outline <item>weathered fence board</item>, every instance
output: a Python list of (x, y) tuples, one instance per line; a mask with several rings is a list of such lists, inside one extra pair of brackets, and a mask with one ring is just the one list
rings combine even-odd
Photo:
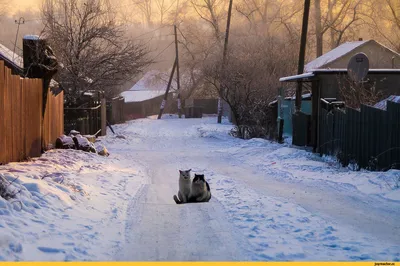
[(63, 133), (63, 92), (56, 97), (48, 92), (48, 103), (44, 119), (42, 116), (42, 80), (22, 78), (20, 76), (11, 74), (11, 70), (4, 66), (4, 62), (0, 60), (0, 145), (1, 149), (0, 156), (0, 163), (4, 164), (10, 162), (15, 162), (23, 160), (29, 157), (36, 157), (40, 156), (43, 148), (50, 143), (54, 143), (57, 137)]
[(46, 106), (47, 106), (44, 119), (43, 130), (44, 137), (43, 140), (43, 147), (46, 148), (50, 145), (54, 145), (55, 140), (64, 132), (64, 119), (63, 96), (63, 92), (55, 96), (49, 91), (47, 95), (47, 102)]
[(111, 125), (115, 124), (124, 123), (125, 121), (125, 115), (124, 111), (125, 101), (123, 97), (116, 97), (107, 102), (107, 120)]

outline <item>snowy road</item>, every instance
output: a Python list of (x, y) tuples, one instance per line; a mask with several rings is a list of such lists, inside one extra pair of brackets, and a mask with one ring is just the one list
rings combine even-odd
[[(120, 259), (125, 260), (262, 260), (333, 260), (337, 259), (352, 260), (373, 259), (378, 256), (391, 260), (398, 258), (400, 243), (400, 226), (397, 222), (400, 216), (399, 203), (361, 193), (353, 186), (330, 181), (312, 180), (300, 180), (294, 176), (286, 180), (285, 175), (291, 175), (290, 171), (266, 171), (269, 162), (261, 164), (254, 163), (255, 157), (262, 157), (270, 144), (265, 141), (260, 141), (261, 147), (254, 147), (255, 141), (247, 147), (245, 141), (237, 140), (225, 135), (229, 126), (220, 126), (201, 123), (197, 120), (182, 120), (168, 119), (161, 121), (140, 121), (118, 128), (122, 134), (130, 137), (127, 142), (133, 141), (136, 152), (130, 154), (132, 161), (142, 161), (150, 171), (149, 181), (134, 204), (132, 209), (139, 218), (133, 219), (127, 230), (128, 242)], [(201, 204), (176, 206), (171, 197), (177, 190), (177, 170), (186, 168), (205, 173), (214, 189), (213, 198), (209, 204)], [(377, 250), (374, 242), (378, 242), (384, 245)], [(246, 147), (252, 154), (246, 156)], [(211, 119), (207, 119), (207, 123), (216, 123)], [(128, 250), (140, 250), (137, 254)], [(279, 156), (271, 159), (279, 160)]]
[[(58, 206), (48, 202), (40, 204), (36, 220), (43, 220), (42, 228), (18, 230), (22, 222), (15, 223), (14, 218), (28, 217), (29, 212), (25, 213), (12, 210), (2, 215), (7, 219), (0, 226), (0, 237), (4, 230), (10, 241), (0, 243), (0, 260), (104, 260), (137, 261), (159, 260), (180, 261), (203, 260), (207, 261), (234, 260), (299, 260), (314, 261), (359, 260), (400, 261), (400, 189), (396, 180), (400, 179), (400, 171), (390, 171), (386, 173), (354, 172), (344, 168), (328, 158), (322, 158), (304, 151), (258, 139), (247, 141), (233, 138), (228, 135), (231, 126), (226, 123), (218, 126), (215, 118), (191, 119), (171, 119), (167, 116), (161, 120), (147, 119), (132, 121), (114, 128), (118, 134), (124, 135), (126, 139), (117, 138), (110, 133), (102, 140), (112, 155), (108, 158), (99, 158), (81, 153), (70, 166), (65, 166), (66, 156), (73, 156), (74, 151), (65, 151), (45, 154), (43, 160), (55, 158), (51, 165), (63, 164), (57, 171), (72, 179), (89, 196), (73, 194), (76, 199), (60, 212)], [(210, 184), (213, 197), (209, 203), (176, 205), (172, 198), (178, 188), (178, 169), (189, 169), (195, 172), (204, 173)], [(0, 168), (0, 174), (12, 168), (13, 176), (19, 177), (25, 184), (30, 182), (25, 173), (32, 169), (34, 162), (21, 165), (10, 165)], [(60, 186), (50, 182), (40, 185), (47, 189)], [(38, 189), (34, 191), (25, 185), (33, 196), (38, 191), (41, 195), (49, 192)], [(50, 217), (47, 212), (49, 208), (55, 213)], [(57, 194), (62, 200), (64, 194)], [(9, 249), (1, 251), (2, 246)], [(57, 176), (53, 171), (50, 175)]]

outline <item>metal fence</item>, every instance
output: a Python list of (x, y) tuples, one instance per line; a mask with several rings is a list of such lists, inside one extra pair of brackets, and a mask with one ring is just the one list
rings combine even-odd
[(358, 110), (350, 108), (336, 108), (329, 104), (320, 109), (319, 124), (319, 132), (318, 151), (323, 154), (336, 156), (345, 167), (348, 163), (357, 164), (359, 168), (365, 168), (369, 170), (377, 170), (400, 169), (400, 104), (388, 101), (387, 104), (387, 111), (364, 105)]

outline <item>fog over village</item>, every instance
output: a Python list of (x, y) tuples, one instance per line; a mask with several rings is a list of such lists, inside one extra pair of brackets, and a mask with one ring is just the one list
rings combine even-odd
[(391, 265), (400, 262), (400, 0), (0, 0), (0, 261), (315, 261), (386, 262)]

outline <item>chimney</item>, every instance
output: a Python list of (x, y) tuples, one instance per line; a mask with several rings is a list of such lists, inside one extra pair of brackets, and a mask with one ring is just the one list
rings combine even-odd
[(363, 41), (363, 38), (359, 38), (359, 41)]
[(56, 74), (58, 62), (56, 57), (55, 57), (51, 48), (47, 44), (46, 40), (35, 35), (26, 35), (23, 39), (23, 59), (24, 73), (25, 77), (43, 79), (43, 118), (46, 108), (48, 90), (52, 77)]
[(38, 65), (43, 61), (43, 57), (45, 46), (45, 40), (36, 35), (27, 35), (23, 37), (23, 55), (24, 73), (26, 77), (33, 78), (43, 78), (43, 69)]

